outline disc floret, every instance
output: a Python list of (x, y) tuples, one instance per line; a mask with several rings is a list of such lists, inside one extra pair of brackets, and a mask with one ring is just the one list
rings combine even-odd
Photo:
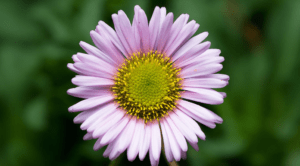
[(144, 119), (146, 123), (155, 119), (159, 120), (159, 118), (163, 117), (175, 108), (176, 102), (179, 99), (181, 86), (180, 81), (182, 80), (179, 76), (180, 67), (179, 70), (173, 66), (169, 58), (164, 56), (164, 54), (160, 54), (156, 52), (143, 53), (135, 53), (122, 64), (115, 76), (115, 83), (112, 89), (115, 96), (115, 100), (119, 103), (120, 107), (126, 111), (126, 113)]

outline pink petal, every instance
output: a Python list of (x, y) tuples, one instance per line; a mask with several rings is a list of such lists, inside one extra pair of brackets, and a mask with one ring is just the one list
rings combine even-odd
[(187, 156), (186, 152), (182, 151), (181, 152), (181, 156), (183, 160), (184, 158), (184, 161), (187, 157)]
[(136, 118), (134, 117), (131, 119), (130, 120), (128, 124), (122, 133), (121, 138), (122, 136), (122, 141), (118, 142), (118, 150), (121, 154), (122, 153), (126, 150), (130, 143), (132, 138), (133, 134), (136, 124)]
[(92, 64), (97, 66), (97, 68), (98, 68), (104, 72), (110, 73), (111, 74), (115, 74), (116, 70), (116, 67), (98, 58), (91, 55), (80, 53), (77, 54), (78, 60), (79, 58), (81, 62), (91, 64), (92, 66)]
[(109, 144), (103, 154), (103, 157), (108, 157), (112, 151), (115, 145), (116, 144)]
[(191, 63), (193, 63), (194, 58), (201, 55), (204, 52), (210, 47), (211, 43), (207, 41), (207, 42), (202, 43), (195, 46), (186, 52), (186, 53), (179, 57), (178, 58), (176, 61), (177, 66), (181, 68)]
[(127, 57), (130, 55), (127, 55), (132, 53), (132, 51), (128, 43), (125, 38), (125, 36), (122, 31), (121, 28), (120, 22), (119, 21), (120, 19), (118, 15), (117, 14), (113, 14), (112, 17), (112, 18), (116, 32), (119, 39), (126, 52), (125, 56)]
[(101, 86), (99, 87), (114, 85), (114, 81), (110, 79), (96, 77), (88, 76), (84, 76), (78, 75), (80, 76), (77, 76), (72, 79), (72, 83), (79, 86), (92, 86), (90, 87)]
[(93, 150), (96, 151), (103, 147), (103, 146), (100, 145), (101, 138), (98, 138), (93, 147)]
[(216, 126), (215, 122), (213, 121), (209, 121), (202, 118), (194, 114), (189, 110), (183, 107), (179, 106), (178, 105), (178, 109), (179, 109), (187, 115), (191, 117), (197, 121), (210, 128), (215, 128)]
[(155, 43), (157, 38), (160, 26), (160, 9), (159, 7), (155, 7), (153, 14), (150, 20), (149, 26), (150, 40), (150, 50), (154, 50)]
[(141, 38), (141, 42), (142, 50), (145, 54), (146, 53), (150, 51), (150, 34), (149, 30), (147, 17), (145, 13), (141, 8), (139, 11), (138, 24), (139, 35)]
[(187, 23), (187, 19), (186, 18), (190, 17), (186, 14), (183, 14), (179, 16), (176, 20), (172, 26), (170, 34), (170, 37), (167, 42), (166, 46), (164, 50), (166, 52), (168, 52), (169, 47), (173, 45), (176, 41), (175, 39), (178, 35), (180, 31), (181, 31), (183, 26)]
[(96, 138), (104, 135), (109, 129), (120, 121), (123, 117), (125, 113), (123, 112), (125, 111), (118, 110), (116, 111), (110, 115), (105, 119), (104, 119), (97, 125), (98, 127), (94, 130), (93, 135), (94, 138)]
[(157, 121), (156, 121), (151, 124), (151, 142), (150, 149), (151, 149), (153, 154), (152, 154), (155, 160), (158, 161), (159, 161), (160, 156), (161, 152), (161, 137), (160, 132), (159, 125)]
[(168, 136), (166, 132), (165, 126), (161, 124), (161, 128), (163, 137), (164, 145), (165, 154), (168, 161), (168, 162), (172, 162), (174, 160), (171, 149)]
[(190, 79), (184, 79), (183, 82), (183, 86), (186, 87), (193, 87), (210, 88), (221, 88), (225, 87), (228, 83), (227, 81), (219, 80), (221, 79), (211, 78), (194, 78)]
[(69, 112), (74, 112), (83, 111), (100, 105), (108, 102), (114, 99), (115, 98), (111, 95), (102, 95), (104, 96), (99, 96), (83, 100), (68, 108)]
[(117, 150), (116, 152), (117, 147), (117, 143), (115, 142), (114, 141), (113, 146), (111, 153), (110, 151), (109, 158), (111, 161), (116, 159), (121, 153), (120, 154)]
[(89, 140), (93, 139), (92, 134), (93, 133), (88, 133), (84, 135), (83, 140)]
[(134, 16), (132, 26), (132, 28), (135, 40), (137, 48), (137, 50), (141, 50), (141, 43), (140, 41), (141, 39), (138, 28), (139, 16), (139, 10), (141, 9), (139, 5), (136, 5), (134, 8)]
[[(186, 98), (187, 99), (196, 101), (208, 104), (216, 105), (218, 104), (222, 104), (224, 101), (223, 96), (218, 92), (214, 90), (210, 89), (199, 88), (183, 87), (184, 90), (188, 90), (187, 91), (182, 93), (182, 98)], [(191, 92), (186, 92), (189, 91)], [(195, 93), (192, 93), (193, 92)]]
[(168, 117), (165, 118), (165, 119), (173, 133), (178, 144), (181, 149), (182, 150), (186, 152), (188, 148), (187, 145), (186, 141), (183, 135), (182, 134), (175, 125), (172, 120)]
[(158, 166), (159, 161), (154, 159), (153, 152), (150, 150), (152, 150), (150, 147), (149, 154), (149, 155), (151, 166)]
[(225, 92), (218, 92), (224, 97), (222, 98), (226, 98), (227, 96)]
[(73, 121), (76, 125), (77, 124), (84, 122), (88, 117), (92, 116), (104, 106), (99, 106), (101, 107), (96, 107), (82, 112), (77, 115), (74, 119)]
[(80, 62), (80, 61), (77, 56), (78, 55), (73, 55), (72, 58), (74, 62)]
[(78, 74), (83, 75), (85, 75), (73, 66), (75, 65), (71, 63), (68, 63), (67, 66), (70, 70)]
[(216, 64), (220, 63), (224, 61), (224, 57), (220, 56), (216, 57), (210, 57), (198, 58), (200, 59), (195, 58), (191, 64), (189, 64), (184, 68), (200, 68), (205, 65), (210, 64)]
[(142, 136), (145, 136), (140, 134), (144, 133), (140, 131), (143, 130), (144, 126), (145, 125), (143, 120), (139, 119), (140, 120), (137, 120), (136, 126), (133, 136), (132, 140), (128, 148), (127, 153), (128, 159), (129, 161), (133, 161), (136, 157), (139, 151), (139, 142)]
[(108, 60), (109, 59), (117, 65), (120, 63), (118, 62), (122, 62), (123, 58), (119, 50), (116, 49), (113, 45), (110, 40), (106, 38), (101, 36), (97, 33), (95, 31), (91, 31), (90, 34), (91, 37), (96, 46), (105, 54), (103, 55), (107, 55)]
[(88, 98), (110, 94), (109, 89), (107, 88), (98, 89), (90, 87), (75, 87), (77, 88), (72, 88), (67, 91), (68, 94), (73, 96), (75, 97), (84, 98)]
[(193, 19), (192, 21), (191, 21), (186, 25), (185, 25), (178, 35), (174, 42), (168, 50), (166, 50), (166, 54), (170, 56), (174, 53), (183, 45), (185, 41), (189, 39), (191, 36), (192, 31), (196, 23)]
[(117, 124), (113, 127), (108, 132), (103, 135), (103, 137), (101, 141), (101, 145), (105, 145), (112, 142), (119, 136), (120, 136), (120, 134), (126, 126), (128, 123), (130, 119), (130, 117), (125, 115), (122, 120), (119, 121), (118, 124)]
[(109, 159), (112, 160), (113, 160), (117, 158), (121, 153), (118, 152), (117, 148), (117, 144), (120, 139), (120, 137), (118, 137), (108, 145), (112, 145), (113, 146), (111, 152), (110, 150)]
[(150, 144), (151, 136), (151, 129), (150, 125), (146, 125), (144, 128), (144, 137), (142, 136), (143, 139), (142, 139), (139, 150), (139, 159), (142, 161), (145, 157), (149, 148)]
[(173, 23), (173, 13), (169, 13), (164, 20), (164, 21), (159, 32), (159, 34), (157, 38), (157, 48), (156, 50), (160, 53), (162, 52), (169, 37), (171, 28)]
[(196, 143), (198, 142), (197, 136), (195, 134), (192, 129), (191, 129), (185, 124), (186, 122), (181, 121), (181, 119), (174, 113), (169, 113), (169, 117), (173, 122), (179, 130), (189, 142)]
[(183, 100), (179, 100), (181, 101), (178, 101), (178, 105), (184, 108), (195, 115), (205, 120), (213, 121), (216, 120), (213, 114), (207, 110), (207, 109), (196, 104), (192, 103), (188, 101)]
[(215, 73), (221, 70), (224, 67), (220, 64), (207, 64), (209, 65), (200, 66), (202, 67), (193, 68), (183, 69), (181, 72), (181, 76), (182, 74), (183, 78), (187, 78), (194, 77), (202, 76)]
[(113, 79), (113, 75), (106, 72), (103, 72), (103, 70), (99, 69), (98, 66), (80, 62), (76, 62), (74, 65), (75, 68), (84, 75), (99, 77), (110, 79)]
[(178, 108), (175, 112), (175, 114), (177, 114), (179, 119), (181, 119), (181, 121), (185, 122), (186, 125), (195, 132), (195, 133), (200, 139), (205, 140), (205, 135), (197, 123), (192, 119), (180, 110)]
[[(108, 108), (104, 109), (106, 110), (101, 112), (103, 113), (96, 114), (94, 120), (93, 118), (93, 122), (88, 123), (87, 125), (83, 124), (81, 125), (81, 129), (86, 130), (89, 132), (93, 132), (98, 128), (100, 127), (98, 126), (102, 126), (104, 121), (108, 119), (109, 119), (110, 116), (116, 112), (119, 111), (121, 111), (117, 109), (118, 104), (112, 103), (114, 104), (113, 107)], [(96, 139), (96, 136), (95, 137)]]
[[(118, 105), (112, 102), (109, 103), (97, 109), (97, 112), (91, 115), (85, 119), (85, 120), (80, 127), (82, 130), (86, 130), (87, 129), (94, 124), (98, 122), (96, 121), (100, 119), (103, 117), (107, 116), (109, 114), (113, 113), (115, 111), (118, 106)], [(88, 132), (92, 132), (94, 130), (88, 130)]]
[(173, 156), (176, 161), (179, 161), (181, 157), (180, 148), (175, 138), (175, 137), (172, 132), (169, 126), (165, 120), (166, 119), (163, 119), (160, 121), (161, 125), (164, 125), (164, 127), (168, 136), (171, 149)]
[(177, 59), (183, 55), (192, 48), (201, 42), (208, 36), (208, 32), (204, 32), (202, 33), (197, 35), (190, 39), (172, 56), (173, 60), (173, 61)]
[(107, 55), (106, 55), (98, 49), (95, 47), (85, 42), (81, 41), (79, 44), (87, 53), (94, 56), (99, 58), (104, 61), (113, 65), (115, 63), (112, 60), (107, 57)]
[(220, 55), (221, 51), (220, 49), (209, 49), (207, 50), (200, 56), (205, 57), (207, 56), (212, 57), (216, 57)]
[(130, 22), (130, 21), (124, 12), (125, 11), (120, 10), (119, 9), (118, 14), (119, 19), (120, 27), (124, 36), (132, 51), (133, 52), (128, 52), (131, 53), (139, 51), (136, 46), (135, 40), (133, 36), (134, 36)]
[(230, 79), (228, 75), (222, 74), (212, 74), (204, 76), (200, 77), (202, 78), (213, 78), (220, 79), (224, 81), (228, 81)]
[(103, 34), (109, 35), (108, 36), (109, 38), (116, 47), (125, 55), (127, 54), (127, 53), (124, 48), (115, 31), (109, 26), (104, 22), (102, 21), (98, 21), (100, 22), (98, 23), (101, 28), (102, 29), (98, 29), (103, 31)]

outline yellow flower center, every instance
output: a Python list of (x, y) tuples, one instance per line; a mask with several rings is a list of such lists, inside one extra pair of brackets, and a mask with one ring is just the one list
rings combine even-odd
[(115, 77), (115, 83), (112, 89), (115, 96), (115, 100), (119, 103), (120, 107), (124, 109), (128, 114), (144, 119), (146, 123), (155, 119), (160, 120), (158, 119), (168, 114), (168, 111), (172, 111), (176, 104), (176, 100), (180, 97), (181, 84), (180, 83), (181, 78), (178, 76), (180, 69), (175, 68), (170, 61), (170, 59), (161, 54), (151, 52), (146, 53), (135, 53), (121, 65)]

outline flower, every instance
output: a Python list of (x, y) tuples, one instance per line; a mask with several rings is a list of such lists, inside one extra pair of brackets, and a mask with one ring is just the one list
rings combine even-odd
[(174, 160), (178, 161), (182, 158), (186, 158), (187, 140), (194, 149), (198, 151), (198, 137), (205, 141), (205, 136), (196, 121), (197, 121), (213, 129), (217, 123), (222, 123), (222, 118), (209, 110), (193, 102), (198, 102), (208, 104), (221, 104), (226, 96), (224, 92), (217, 92), (211, 88), (223, 88), (228, 84), (229, 76), (222, 74), (214, 74), (222, 69), (221, 62), (225, 60), (220, 55), (220, 49), (209, 49), (210, 42), (202, 42), (208, 35), (207, 31), (192, 37), (200, 25), (193, 20), (188, 22), (189, 14), (181, 14), (173, 24), (173, 13), (166, 14), (166, 8), (156, 7), (148, 25), (146, 13), (138, 6), (134, 7), (135, 12), (132, 26), (126, 15), (122, 10), (112, 15), (115, 31), (101, 20), (95, 30), (90, 32), (91, 37), (96, 47), (81, 41), (80, 45), (88, 54), (80, 53), (73, 55), (74, 64), (69, 63), (67, 68), (79, 74), (72, 79), (72, 83), (78, 86), (67, 91), (69, 95), (85, 99), (68, 108), (70, 112), (81, 112), (74, 119), (74, 123), (82, 123), (80, 128), (88, 131), (83, 140), (97, 139), (93, 150), (97, 150), (108, 144), (103, 156), (113, 160), (127, 149), (128, 160), (133, 161), (139, 154), (139, 159), (143, 160), (149, 150), (151, 165), (158, 165), (161, 152), (161, 136), (163, 140), (163, 145), (166, 157), (169, 162)]

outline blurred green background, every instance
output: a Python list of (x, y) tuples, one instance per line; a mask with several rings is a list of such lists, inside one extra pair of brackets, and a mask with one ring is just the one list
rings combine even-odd
[[(123, 154), (114, 164), (102, 156), (104, 148), (96, 152), (92, 151), (95, 140), (83, 141), (82, 138), (85, 132), (81, 131), (78, 124), (73, 124), (73, 119), (77, 114), (68, 112), (67, 108), (81, 100), (66, 94), (67, 89), (74, 87), (71, 83), (71, 79), (75, 74), (67, 69), (66, 64), (72, 62), (71, 55), (83, 51), (78, 44), (80, 40), (92, 43), (88, 32), (94, 29), (100, 19), (112, 26), (111, 15), (122, 8), (132, 21), (134, 10), (134, 5), (138, 4), (144, 9), (149, 19), (155, 6), (165, 6), (168, 12), (173, 12), (176, 18), (183, 13), (188, 13), (191, 19), (200, 24), (197, 34), (207, 30), (210, 34), (206, 40), (212, 42), (212, 48), (218, 48), (222, 50), (221, 55), (225, 57), (224, 68), (221, 72), (230, 75), (230, 84), (226, 88), (219, 90), (227, 92), (227, 97), (222, 105), (207, 107), (221, 116), (224, 120), (223, 124), (219, 125), (213, 130), (201, 125), (207, 137), (206, 141), (199, 140), (199, 152), (189, 148), (186, 160), (179, 161), (178, 165), (207, 166), (224, 166), (239, 165), (254, 166), (277, 165), (300, 166), (300, 160), (300, 73), (300, 57), (300, 0), (212, 0), (107, 0), (0, 0), (0, 131), (0, 166), (37, 165), (122, 165), (151, 165), (147, 155), (143, 163), (138, 160), (129, 163)], [(165, 158), (161, 156), (160, 165), (167, 165)]]

